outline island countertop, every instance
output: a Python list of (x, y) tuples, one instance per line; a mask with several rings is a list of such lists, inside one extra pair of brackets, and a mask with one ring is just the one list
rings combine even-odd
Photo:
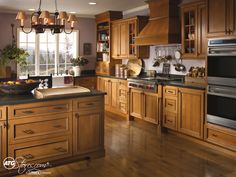
[(8, 95), (0, 94), (0, 106), (7, 105), (23, 104), (28, 103), (40, 102), (45, 101), (49, 101), (65, 99), (70, 99), (83, 97), (87, 97), (98, 96), (104, 95), (107, 93), (95, 90), (91, 90), (91, 92), (87, 92), (70, 95), (58, 95), (54, 97), (46, 98), (39, 99), (35, 97), (33, 93), (18, 95)]

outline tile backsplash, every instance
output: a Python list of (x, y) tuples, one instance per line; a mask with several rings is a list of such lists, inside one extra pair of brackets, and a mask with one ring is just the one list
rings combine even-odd
[[(162, 73), (163, 63), (159, 66), (157, 67), (153, 67), (154, 59), (155, 58), (156, 58), (159, 56), (167, 55), (171, 55), (173, 59), (170, 63), (171, 63), (170, 74), (185, 75), (188, 73), (186, 72), (180, 72), (176, 71), (174, 66), (172, 65), (176, 63), (176, 61), (174, 55), (174, 54), (176, 50), (181, 48), (181, 45), (179, 44), (170, 44), (172, 45), (156, 46), (150, 46), (150, 57), (147, 59), (142, 60), (144, 61), (145, 70), (156, 70), (158, 74), (159, 73)], [(187, 60), (183, 60), (183, 64), (185, 65), (187, 71), (189, 70), (191, 66), (200, 67), (205, 67), (205, 60), (189, 59)], [(126, 64), (128, 60), (123, 60), (123, 64)]]

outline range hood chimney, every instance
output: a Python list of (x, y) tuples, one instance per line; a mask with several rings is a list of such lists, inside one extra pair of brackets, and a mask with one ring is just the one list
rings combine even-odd
[(148, 23), (136, 38), (135, 43), (137, 45), (158, 45), (175, 44), (180, 43), (180, 35), (181, 37), (180, 28), (179, 10), (178, 6), (180, 1), (178, 0), (147, 0), (146, 2), (148, 3), (150, 11), (150, 16), (149, 21)]

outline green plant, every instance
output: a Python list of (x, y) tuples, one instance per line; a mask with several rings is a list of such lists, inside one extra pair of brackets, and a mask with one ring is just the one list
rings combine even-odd
[(70, 60), (73, 66), (83, 66), (89, 63), (88, 59), (87, 59), (82, 56), (80, 56), (76, 58), (71, 58)]
[(1, 51), (1, 56), (0, 63), (3, 65), (7, 64), (11, 61), (17, 61), (15, 62), (21, 66), (23, 66), (27, 65), (27, 58), (29, 55), (27, 51), (23, 49), (19, 48), (18, 48), (14, 45), (8, 45), (3, 49)]

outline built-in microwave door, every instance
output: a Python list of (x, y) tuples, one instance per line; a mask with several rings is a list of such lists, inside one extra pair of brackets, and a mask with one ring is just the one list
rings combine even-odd
[(208, 56), (207, 72), (208, 74), (208, 83), (211, 84), (221, 85), (236, 86), (236, 56)]

